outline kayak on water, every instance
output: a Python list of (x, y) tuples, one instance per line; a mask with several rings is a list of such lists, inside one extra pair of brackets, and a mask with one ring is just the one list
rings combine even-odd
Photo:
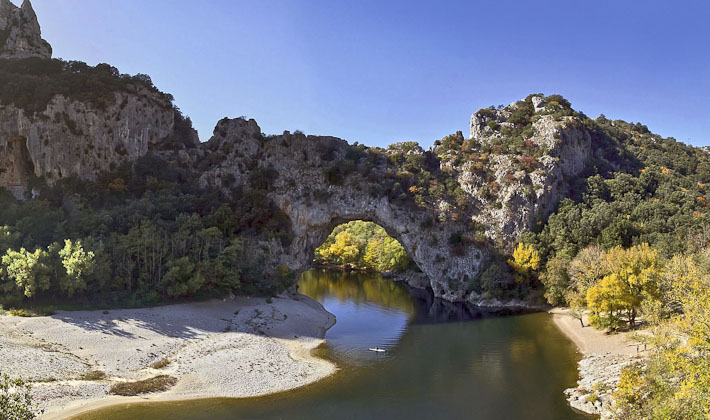
[(387, 351), (385, 349), (381, 349), (378, 347), (374, 348), (369, 348), (368, 350), (376, 352), (383, 352)]

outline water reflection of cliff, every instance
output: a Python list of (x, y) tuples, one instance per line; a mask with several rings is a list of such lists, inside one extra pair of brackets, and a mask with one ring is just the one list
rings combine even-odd
[(388, 280), (384, 280), (378, 273), (347, 272), (331, 270), (312, 269), (303, 273), (298, 284), (298, 292), (319, 301), (323, 301), (327, 297), (333, 297), (342, 302), (351, 301), (357, 304), (375, 304), (385, 308), (398, 310), (411, 315), (415, 312), (414, 300), (405, 287)]
[(524, 310), (504, 309), (493, 310), (479, 308), (467, 303), (455, 303), (436, 298), (430, 290), (417, 289), (408, 287), (383, 278), (378, 273), (351, 272), (322, 269), (313, 269), (303, 273), (298, 284), (298, 291), (316, 300), (321, 301), (328, 297), (333, 297), (342, 302), (351, 301), (357, 304), (373, 304), (389, 309), (399, 310), (412, 315), (411, 323), (416, 324), (469, 321), (494, 316), (509, 315), (524, 312)]
[(513, 308), (480, 308), (466, 302), (452, 302), (437, 298), (435, 298), (432, 291), (412, 288), (407, 288), (410, 295), (415, 306), (415, 315), (410, 322), (413, 324), (424, 324), (467, 321), (490, 317), (504, 316), (532, 312), (523, 308), (519, 309)]

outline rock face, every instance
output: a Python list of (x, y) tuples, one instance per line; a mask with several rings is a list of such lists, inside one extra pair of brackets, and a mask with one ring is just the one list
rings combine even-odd
[(34, 57), (45, 58), (50, 58), (52, 53), (52, 49), (49, 43), (41, 38), (41, 33), (39, 24), (35, 13), (29, 0), (24, 0), (20, 8), (17, 7), (8, 0), (0, 0), (0, 59), (18, 59)]
[(31, 175), (42, 177), (50, 184), (59, 179), (74, 176), (84, 180), (93, 180), (100, 172), (114, 170), (124, 161), (132, 161), (146, 154), (150, 146), (171, 135), (174, 127), (174, 112), (171, 104), (163, 98), (148, 91), (117, 92), (115, 103), (99, 109), (87, 103), (71, 100), (61, 95), (54, 96), (43, 112), (30, 114), (13, 106), (0, 106), (0, 153), (3, 157), (0, 161), (0, 185), (9, 189), (19, 198), (23, 198)]
[[(116, 169), (121, 163), (134, 160), (146, 154), (148, 149), (173, 134), (175, 127), (175, 112), (169, 98), (136, 83), (125, 89), (115, 90), (113, 101), (103, 101), (99, 107), (92, 102), (74, 100), (61, 94), (55, 94), (41, 111), (29, 112), (12, 104), (0, 105), (0, 186), (7, 188), (18, 198), (25, 198), (31, 176), (42, 177), (49, 185), (59, 179), (74, 176), (84, 180), (94, 180), (99, 173)], [(15, 60), (31, 58), (50, 59), (51, 46), (42, 39), (37, 18), (29, 0), (25, 0), (19, 9), (8, 0), (0, 0), (0, 58)], [(197, 143), (197, 136), (193, 133), (192, 138), (185, 141)]]

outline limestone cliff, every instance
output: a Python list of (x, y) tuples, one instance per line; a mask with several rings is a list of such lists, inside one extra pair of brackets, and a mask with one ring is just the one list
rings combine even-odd
[[(157, 146), (166, 139), (175, 137), (176, 123), (180, 123), (181, 116), (173, 107), (170, 96), (157, 91), (148, 77), (120, 75), (116, 69), (105, 64), (92, 68), (82, 63), (51, 60), (51, 48), (40, 36), (39, 24), (29, 1), (25, 0), (19, 9), (7, 0), (0, 0), (0, 58), (4, 58), (0, 80), (0, 157), (0, 185), (10, 190), (19, 198), (23, 198), (33, 175), (52, 185), (58, 179), (75, 176), (83, 180), (94, 180), (98, 174), (116, 169), (121, 163), (132, 161), (146, 154), (150, 146)], [(195, 146), (198, 141), (193, 129), (181, 130), (181, 144)]]
[(49, 185), (59, 179), (74, 176), (84, 180), (94, 180), (99, 173), (114, 170), (123, 162), (131, 161), (146, 154), (150, 146), (154, 146), (174, 132), (175, 114), (170, 102), (142, 88), (135, 92), (115, 92), (115, 102), (100, 109), (90, 103), (70, 99), (62, 95), (54, 95), (42, 112), (30, 113), (11, 105), (0, 106), (0, 152), (4, 157), (0, 162), (0, 185), (11, 189), (16, 196), (22, 197), (31, 175), (42, 177)]
[(24, 0), (22, 4), (19, 8), (13, 4), (8, 0), (0, 0), (0, 59), (19, 59), (33, 57), (46, 58), (50, 58), (52, 53), (52, 49), (49, 43), (42, 38), (39, 24), (35, 13), (29, 0)]

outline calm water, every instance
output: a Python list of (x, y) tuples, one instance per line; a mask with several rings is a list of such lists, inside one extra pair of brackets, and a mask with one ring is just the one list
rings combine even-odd
[[(246, 399), (214, 399), (175, 403), (132, 404), (112, 407), (78, 416), (76, 420), (118, 420), (153, 419), (157, 420), (298, 419), (476, 419), (482, 420), (531, 419), (589, 419), (567, 407), (562, 391), (576, 382), (576, 364), (578, 357), (573, 346), (556, 328), (548, 314), (534, 314), (497, 317), (478, 312), (466, 306), (449, 304), (425, 295), (414, 298), (404, 287), (374, 275), (312, 270), (304, 274), (299, 284), (299, 291), (319, 301), (337, 317), (337, 324), (327, 332), (327, 345), (317, 351), (321, 356), (334, 360), (343, 370), (326, 380), (297, 390), (266, 397)], [(386, 353), (369, 352), (367, 348), (377, 346), (388, 349)]]

